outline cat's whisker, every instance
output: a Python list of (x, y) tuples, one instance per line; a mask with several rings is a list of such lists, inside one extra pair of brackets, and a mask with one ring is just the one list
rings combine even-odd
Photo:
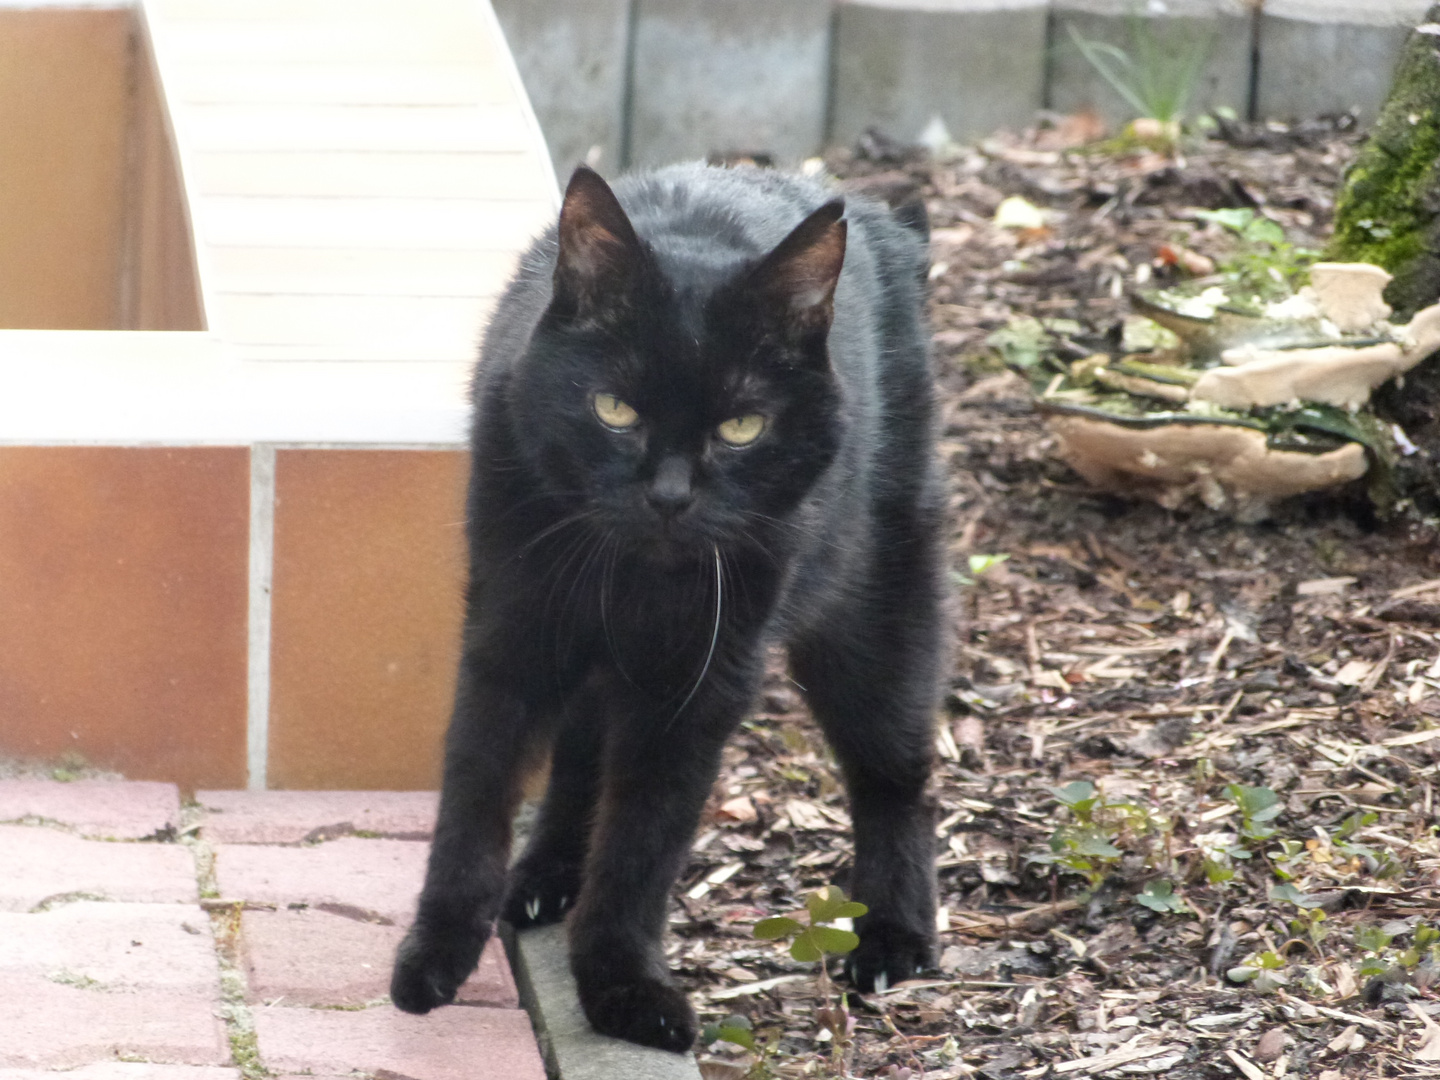
[(637, 686), (635, 679), (630, 675), (620, 656), (609, 621), (608, 606), (610, 591), (613, 586), (614, 574), (621, 550), (618, 534), (613, 530), (607, 529), (605, 539), (608, 556), (602, 571), (600, 587), (600, 614), (602, 630), (608, 650), (618, 672), (632, 686)]
[(514, 558), (520, 558), (543, 540), (567, 527), (598, 515), (598, 508), (589, 507), (565, 517), (547, 527), (532, 537), (516, 551)]
[(683, 712), (700, 688), (708, 672), (715, 653), (721, 624), (723, 589), (723, 578), (719, 545), (712, 545), (714, 572), (715, 598), (714, 619), (711, 637), (706, 656), (699, 674), (687, 695), (666, 725), (666, 731)]

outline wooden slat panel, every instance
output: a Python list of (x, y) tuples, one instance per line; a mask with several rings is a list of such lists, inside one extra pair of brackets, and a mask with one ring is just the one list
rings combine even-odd
[(296, 64), (251, 65), (240, 63), (205, 64), (181, 63), (174, 70), (177, 92), (173, 99), (189, 103), (368, 104), (400, 106), (428, 105), (513, 104), (513, 90), (502, 72), (492, 65), (468, 64), (409, 66), (377, 63), (363, 66)]
[(457, 13), (473, 19), (473, 5), (467, 0), (406, 0), (402, 6), (393, 0), (246, 0), (149, 0), (150, 10), (160, 12), (167, 20), (212, 22), (221, 21), (260, 22), (323, 22), (331, 25), (366, 21), (429, 20), (432, 24), (453, 19)]
[[(403, 349), (390, 342), (357, 341), (314, 345), (290, 343), (278, 344), (246, 342), (233, 345), (234, 355), (249, 366), (273, 364), (283, 369), (302, 363), (325, 365), (349, 365), (347, 371), (359, 371), (387, 363), (419, 367), (431, 363), (473, 366), (478, 352), (478, 345), (468, 346), (455, 342), (426, 341), (406, 343)], [(489, 308), (481, 313), (482, 324), (488, 317)]]
[(207, 104), (182, 106), (178, 115), (188, 146), (194, 150), (265, 151), (302, 150), (446, 152), (525, 151), (531, 147), (530, 133), (521, 115), (513, 107), (492, 105), (391, 107), (387, 106), (284, 106)]
[(203, 195), (231, 195), (325, 197), (406, 197), (444, 199), (544, 200), (554, 182), (533, 153), (518, 152), (427, 154), (292, 151), (275, 152), (205, 151), (192, 155), (192, 185)]
[(211, 323), (229, 340), (242, 343), (297, 344), (336, 344), (371, 341), (388, 344), (396, 357), (403, 359), (408, 348), (430, 346), (453, 348), (460, 358), (474, 353), (486, 300), (476, 297), (315, 296), (228, 294), (220, 293), (212, 298)]
[(518, 256), (512, 251), (442, 250), (346, 250), (289, 248), (211, 247), (210, 268), (223, 281), (227, 292), (338, 295), (411, 295), (441, 297), (478, 297), (498, 293), (510, 276)]
[(399, 63), (434, 64), (490, 64), (492, 47), (485, 39), (478, 22), (452, 22), (445, 33), (437, 33), (433, 21), (399, 18), (385, 21), (357, 21), (342, 19), (327, 21), (278, 20), (270, 21), (176, 21), (166, 30), (178, 55), (187, 57), (189, 61), (246, 62), (261, 66), (278, 63), (336, 64)]
[(282, 247), (465, 249), (512, 251), (524, 246), (548, 221), (551, 213), (543, 204), (509, 203), (475, 200), (330, 199), (211, 197), (204, 199), (196, 230), (206, 243), (233, 246)]
[(237, 356), (249, 360), (437, 360), (469, 364), (481, 329), (521, 250), (554, 219), (557, 196), (542, 142), (490, 11), (479, 0), (145, 0), (182, 147), (211, 327)]

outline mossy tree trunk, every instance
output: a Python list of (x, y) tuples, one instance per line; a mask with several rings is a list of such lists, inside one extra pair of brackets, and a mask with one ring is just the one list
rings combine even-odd
[(1410, 34), (1389, 95), (1370, 138), (1348, 172), (1337, 202), (1335, 233), (1325, 257), (1338, 261), (1364, 261), (1382, 266), (1395, 276), (1385, 294), (1401, 322), (1421, 308), (1440, 301), (1440, 2), (1431, 6), (1422, 25)]

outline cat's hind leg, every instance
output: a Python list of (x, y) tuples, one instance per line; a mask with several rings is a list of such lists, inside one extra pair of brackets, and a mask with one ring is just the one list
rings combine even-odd
[(936, 882), (933, 800), (927, 790), (934, 754), (934, 718), (943, 638), (939, 592), (924, 561), (865, 598), (863, 594), (817, 628), (790, 642), (791, 667), (841, 765), (848, 790), (854, 829), (855, 856), (850, 885), (851, 897), (867, 905), (870, 912), (856, 922), (861, 944), (847, 957), (846, 972), (862, 991), (871, 991), (917, 975), (935, 963)]
[(518, 928), (550, 924), (561, 920), (576, 901), (580, 891), (599, 781), (600, 756), (604, 733), (604, 713), (590, 693), (581, 690), (567, 704), (564, 717), (556, 737), (547, 789), (525, 850), (511, 869), (509, 889), (503, 909), (503, 918)]

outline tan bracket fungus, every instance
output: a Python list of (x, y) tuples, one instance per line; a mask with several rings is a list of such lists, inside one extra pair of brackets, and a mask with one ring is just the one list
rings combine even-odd
[(1390, 378), (1402, 374), (1440, 348), (1440, 304), (1420, 311), (1408, 326), (1398, 331), (1396, 340), (1360, 347), (1329, 345), (1314, 348), (1268, 349), (1245, 346), (1228, 349), (1221, 355), (1225, 365), (1205, 372), (1191, 390), (1190, 398), (1233, 409), (1287, 405), (1296, 402), (1314, 402), (1355, 410), (1367, 402), (1372, 391)]
[(1048, 421), (1060, 444), (1060, 454), (1085, 480), (1102, 489), (1147, 498), (1173, 510), (1193, 495), (1214, 510), (1230, 510), (1242, 518), (1260, 518), (1272, 500), (1357, 479), (1368, 470), (1365, 449), (1356, 442), (1322, 454), (1270, 449), (1264, 432), (1252, 428), (1221, 424), (1174, 424), (1142, 429), (1075, 415), (1052, 415)]
[[(1374, 388), (1408, 371), (1440, 348), (1440, 304), (1421, 310), (1408, 325), (1397, 327), (1383, 320), (1391, 313), (1381, 294), (1390, 277), (1384, 270), (1370, 265), (1329, 263), (1312, 266), (1310, 284), (1297, 295), (1309, 315), (1289, 324), (1297, 334), (1317, 325), (1320, 335), (1350, 334), (1351, 341), (1283, 348), (1274, 345), (1288, 336), (1284, 321), (1252, 319), (1250, 343), (1234, 332), (1236, 320), (1185, 318), (1141, 297), (1136, 308), (1175, 330), (1185, 341), (1191, 356), (1219, 356), (1222, 365), (1204, 370), (1181, 365), (1175, 369), (1097, 354), (1072, 365), (1072, 378), (1183, 407), (1192, 417), (1168, 422), (1118, 414), (1107, 420), (1102, 409), (1081, 405), (1074, 390), (1042, 395), (1041, 409), (1050, 404), (1048, 423), (1058, 440), (1061, 457), (1092, 485), (1121, 494), (1151, 499), (1173, 510), (1193, 496), (1210, 507), (1253, 521), (1263, 516), (1273, 500), (1354, 480), (1366, 475), (1369, 463), (1365, 448), (1356, 441), (1322, 453), (1271, 448), (1264, 425), (1244, 418), (1248, 410), (1318, 404), (1355, 411), (1366, 405)], [(1192, 386), (1172, 376), (1180, 371), (1195, 373)]]

